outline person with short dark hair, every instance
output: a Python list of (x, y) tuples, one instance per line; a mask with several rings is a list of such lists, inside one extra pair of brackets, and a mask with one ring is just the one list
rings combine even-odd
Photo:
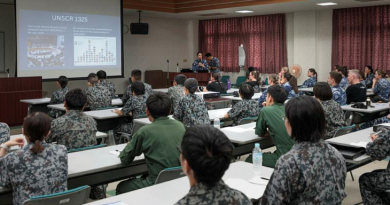
[(254, 117), (258, 116), (258, 115), (260, 111), (257, 101), (252, 99), (252, 98), (254, 94), (254, 90), (251, 85), (247, 84), (241, 84), (240, 88), (239, 89), (239, 94), (242, 99), (242, 100), (234, 104), (230, 110), (224, 115), (224, 118), (229, 118), (233, 120), (233, 125), (238, 125), (239, 123), (243, 118)]
[[(269, 74), (267, 78), (267, 79), (269, 86), (276, 85), (277, 85), (279, 81), (278, 80), (278, 75), (276, 74)], [(267, 87), (263, 92), (259, 99), (258, 98), (258, 102), (260, 110), (264, 107), (267, 95), (268, 89)]]
[(133, 132), (133, 119), (146, 114), (146, 105), (145, 88), (144, 84), (141, 82), (136, 81), (131, 84), (132, 95), (121, 110), (116, 109), (114, 112), (121, 116), (126, 116), (126, 121), (122, 124), (117, 126), (114, 130), (115, 143), (120, 145), (121, 141), (119, 132), (130, 134), (134, 133)]
[[(263, 153), (263, 166), (274, 168), (277, 160), (279, 159), (279, 157), (288, 152), (294, 144), (294, 142), (289, 136), (284, 125), (282, 118), (284, 114), (284, 103), (287, 98), (287, 94), (285, 90), (282, 86), (277, 85), (273, 85), (268, 88), (268, 90), (265, 107), (261, 110), (256, 123), (255, 133), (261, 137), (270, 136), (276, 147), (276, 151), (272, 153)], [(252, 162), (251, 156), (245, 161)]]
[(342, 76), (342, 78), (339, 84), (340, 87), (345, 91), (348, 86), (349, 86), (348, 81), (346, 77), (348, 75), (348, 71), (346, 66), (341, 66), (337, 67), (337, 72), (341, 74)]
[(227, 93), (226, 89), (226, 85), (220, 82), (220, 77), (219, 73), (213, 73), (211, 76), (211, 80), (207, 87), (203, 89), (203, 92), (211, 91), (215, 92), (219, 92), (221, 94), (225, 94)]
[(200, 70), (205, 71), (209, 70), (207, 61), (204, 58), (203, 60), (202, 52), (198, 52), (197, 54), (197, 58), (192, 65), (192, 68), (193, 72), (198, 72)]
[(214, 57), (211, 53), (206, 53), (206, 58), (209, 68), (210, 72), (213, 73), (219, 73), (220, 71), (220, 63), (218, 59), (219, 58)]
[(329, 85), (330, 85), (332, 90), (333, 100), (340, 104), (341, 106), (346, 104), (346, 94), (344, 90), (340, 87), (339, 83), (340, 83), (342, 79), (342, 75), (336, 71), (333, 71), (329, 73), (329, 76), (327, 81)]
[[(65, 76), (60, 76), (57, 81), (56, 83), (59, 88), (60, 86), (60, 90), (53, 92), (49, 104), (60, 104), (64, 103), (65, 99), (65, 96), (69, 90), (69, 89), (67, 86), (68, 82), (68, 78)], [(63, 114), (63, 112), (59, 110), (55, 109), (50, 109), (49, 113), (48, 114), (50, 117), (55, 118)]]
[(96, 74), (91, 72), (88, 76), (88, 88), (84, 90), (87, 97), (87, 106), (92, 110), (97, 110), (103, 108), (105, 108), (111, 106), (111, 94), (109, 90), (105, 87), (100, 84), (98, 84), (98, 78)]
[(307, 73), (307, 77), (308, 75), (309, 79), (305, 80), (302, 86), (300, 87), (304, 88), (306, 88), (315, 87), (313, 86), (317, 83), (318, 75), (315, 69), (314, 68), (310, 68)]
[(299, 95), (299, 93), (297, 83), (297, 79), (291, 74), (286, 72), (282, 76), (281, 84), (285, 89), (285, 90), (288, 96), (287, 98), (288, 100), (292, 98), (300, 96)]
[(123, 164), (131, 164), (136, 156), (144, 155), (148, 170), (148, 174), (141, 177), (120, 182), (116, 189), (116, 195), (150, 186), (154, 185), (159, 173), (166, 168), (170, 168), (180, 166), (179, 152), (176, 148), (181, 141), (185, 132), (185, 128), (183, 124), (178, 121), (170, 119), (168, 116), (170, 114), (171, 106), (171, 101), (168, 95), (160, 92), (157, 92), (149, 96), (146, 102), (146, 113), (149, 119), (153, 123), (141, 127), (133, 136), (131, 140), (121, 152), (119, 156), (120, 159)]
[(385, 79), (385, 72), (384, 72), (381, 70), (376, 70), (375, 73), (375, 77), (373, 81), (373, 85), (372, 87), (374, 92), (378, 97), (382, 98), (383, 101), (387, 101), (388, 97), (389, 99), (390, 86), (390, 82)]
[(326, 126), (324, 138), (325, 139), (333, 138), (333, 137), (337, 131), (339, 129), (346, 126), (346, 123), (344, 117), (344, 113), (339, 104), (332, 99), (332, 91), (329, 85), (325, 82), (320, 82), (316, 83), (313, 90), (315, 98), (319, 101), (323, 108), (325, 113), (326, 121)]
[(367, 88), (372, 88), (373, 80), (375, 77), (374, 72), (372, 66), (368, 65), (367, 65), (364, 70), (364, 74), (365, 84)]
[(195, 78), (190, 78), (185, 81), (184, 88), (186, 96), (185, 96), (180, 100), (179, 105), (175, 111), (174, 110), (173, 118), (182, 122), (186, 127), (190, 127), (195, 125), (204, 124), (210, 124), (209, 116), (206, 105), (203, 99), (199, 96), (195, 94), (198, 88), (198, 82)]
[[(153, 91), (152, 86), (146, 83), (142, 82), (142, 72), (139, 70), (133, 70), (131, 73), (131, 81), (134, 82), (138, 81), (143, 83), (145, 87), (145, 96), (147, 99), (149, 95), (153, 94)], [(127, 86), (126, 90), (122, 98), (123, 104), (126, 104), (127, 100), (129, 99), (132, 94), (131, 88), (131, 84), (128, 86)]]
[(360, 75), (360, 71), (356, 70), (350, 70), (348, 74), (348, 80), (350, 85), (346, 90), (347, 104), (349, 104), (359, 102), (365, 102), (367, 98), (366, 93), (368, 92), (367, 91), (366, 87), (362, 84), (360, 82), (361, 77)]
[(185, 133), (182, 141), (178, 148), (181, 152), (180, 156), (180, 160), (183, 171), (189, 179), (191, 188), (188, 194), (178, 201), (175, 205), (215, 204), (219, 204), (252, 205), (252, 202), (241, 192), (231, 188), (223, 182), (222, 178), (225, 172), (229, 167), (232, 158), (233, 150), (233, 146), (225, 134), (219, 130), (209, 125), (199, 125), (187, 129)]
[(109, 81), (107, 81), (107, 79), (106, 72), (102, 70), (101, 70), (97, 72), (98, 82), (100, 84), (105, 87), (109, 90), (111, 94), (111, 99), (116, 98), (116, 94), (115, 96), (116, 90), (116, 85), (113, 83)]
[(346, 170), (346, 163), (343, 156), (332, 146), (323, 140), (323, 136), (325, 132), (325, 127), (326, 121), (323, 109), (319, 102), (313, 98), (308, 96), (301, 96), (290, 100), (287, 104), (283, 117), (285, 128), (292, 139), (296, 141), (295, 145), (287, 153), (280, 157), (276, 164), (275, 169), (260, 201), (260, 205), (291, 204), (303, 204), (307, 205), (324, 204), (341, 204), (346, 195), (345, 188)]
[[(67, 190), (68, 169), (68, 160), (66, 147), (62, 145), (46, 143), (45, 139), (50, 132), (50, 124), (51, 120), (49, 116), (40, 112), (34, 112), (25, 117), (22, 130), (28, 144), (24, 146), (24, 138), (15, 138), (0, 145), (0, 187), (12, 187), (13, 191), (13, 203), (16, 205), (22, 205), (27, 200), (33, 197), (58, 193)], [(22, 148), (10, 153), (9, 148), (13, 146), (19, 146)]]
[(257, 71), (251, 71), (248, 76), (249, 78), (246, 83), (247, 84), (251, 85), (253, 88), (255, 92), (256, 93), (260, 93), (261, 90), (260, 89), (261, 84), (260, 80), (261, 82), (260, 73)]
[(177, 75), (176, 75), (173, 82), (173, 87), (170, 87), (168, 90), (168, 95), (170, 96), (172, 103), (172, 112), (176, 109), (178, 105), (180, 100), (185, 96), (184, 89), (184, 84), (187, 79), (187, 78), (185, 75), (181, 74)]

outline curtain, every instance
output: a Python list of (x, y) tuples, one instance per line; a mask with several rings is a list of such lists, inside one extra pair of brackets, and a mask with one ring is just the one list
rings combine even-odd
[(246, 55), (245, 67), (255, 67), (262, 72), (273, 73), (278, 72), (281, 67), (287, 65), (287, 56), (285, 18), (285, 14), (270, 15), (224, 19), (204, 20), (199, 22), (199, 51), (204, 54), (210, 52), (220, 60), (221, 71), (230, 72), (239, 72), (238, 59), (238, 47), (243, 43)]
[(390, 6), (386, 5), (387, 6), (380, 6), (344, 9), (337, 9), (333, 11), (333, 31), (332, 54), (332, 65), (342, 65), (346, 66), (350, 69), (357, 69), (363, 71), (366, 65), (372, 65), (374, 69), (381, 69), (385, 71), (390, 71)]

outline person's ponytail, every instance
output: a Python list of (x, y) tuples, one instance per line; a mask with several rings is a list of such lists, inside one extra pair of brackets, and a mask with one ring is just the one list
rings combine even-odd
[(36, 140), (33, 146), (34, 147), (29, 150), (34, 154), (37, 154), (42, 152), (44, 149), (43, 145), (42, 144), (39, 140)]

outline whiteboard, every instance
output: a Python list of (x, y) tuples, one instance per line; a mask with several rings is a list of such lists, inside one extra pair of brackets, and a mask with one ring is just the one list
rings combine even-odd
[(0, 72), (5, 72), (5, 36), (4, 32), (0, 32)]

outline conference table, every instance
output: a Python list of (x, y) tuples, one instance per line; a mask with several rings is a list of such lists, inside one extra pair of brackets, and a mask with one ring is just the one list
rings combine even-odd
[[(313, 93), (313, 89), (315, 88), (311, 87), (309, 88), (298, 88), (298, 90), (304, 92)], [(372, 89), (367, 89), (366, 95), (367, 97), (372, 96), (376, 95), (375, 94)]]
[(49, 111), (48, 107), (47, 106), (50, 102), (51, 98), (40, 98), (38, 99), (26, 99), (20, 100), (20, 102), (29, 104), (28, 105), (28, 113), (37, 112), (41, 112), (48, 113)]
[[(388, 103), (371, 103), (372, 107), (371, 106), (366, 109), (352, 108), (352, 104), (348, 105), (345, 105), (341, 106), (342, 110), (346, 111), (347, 125), (359, 124), (362, 123), (366, 122), (385, 116), (388, 114), (390, 108)], [(367, 103), (362, 103), (365, 104)]]
[[(232, 101), (242, 101), (242, 98), (238, 97), (230, 96), (221, 96), (221, 98), (226, 99), (228, 99)], [(252, 99), (257, 100), (261, 97), (262, 93), (262, 92), (258, 93), (255, 93), (252, 98)]]
[[(120, 195), (89, 203), (91, 205), (97, 205), (108, 204), (116, 202), (122, 202), (129, 205), (133, 204), (142, 205), (149, 205), (153, 204), (164, 205), (170, 205), (174, 204), (188, 193), (190, 189), (189, 181), (187, 177), (182, 177), (177, 179), (155, 185)], [(251, 163), (241, 162), (233, 162), (225, 173), (222, 179), (232, 188), (239, 190), (251, 199), (258, 199), (262, 196), (269, 181), (267, 180), (263, 180), (264, 184), (253, 184), (248, 182), (256, 176), (253, 172), (253, 166)], [(262, 167), (262, 173), (259, 177), (270, 179), (273, 172), (273, 168)], [(244, 183), (236, 183), (240, 181)]]

